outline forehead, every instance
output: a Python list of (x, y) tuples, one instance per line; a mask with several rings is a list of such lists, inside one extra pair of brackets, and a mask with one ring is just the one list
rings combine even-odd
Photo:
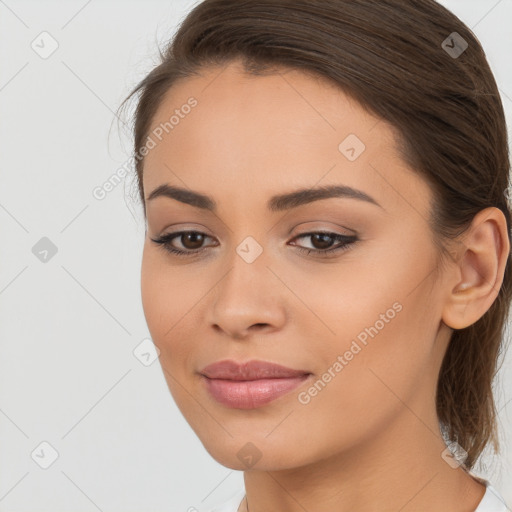
[[(239, 195), (248, 199), (260, 191), (266, 194), (319, 184), (341, 183), (351, 186), (376, 190), (384, 186), (383, 173), (390, 180), (410, 191), (422, 186), (417, 175), (411, 172), (400, 159), (395, 147), (394, 130), (389, 124), (373, 116), (331, 82), (295, 70), (285, 69), (279, 73), (262, 76), (247, 75), (237, 62), (225, 66), (206, 69), (201, 75), (179, 81), (165, 94), (153, 119), (149, 134), (156, 144), (145, 157), (143, 180), (146, 198), (154, 188), (164, 183), (172, 183), (215, 195), (215, 191), (233, 192), (233, 186), (240, 185)], [(356, 149), (356, 159), (346, 157), (352, 146)]]

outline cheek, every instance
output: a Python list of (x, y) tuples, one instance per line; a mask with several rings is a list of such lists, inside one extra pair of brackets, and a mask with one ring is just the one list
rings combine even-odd
[(197, 280), (192, 280), (194, 286), (190, 286), (190, 276), (186, 279), (178, 269), (166, 265), (165, 258), (152, 248), (144, 248), (141, 269), (141, 297), (147, 325), (153, 341), (160, 351), (159, 362), (170, 392), (179, 409), (186, 412), (187, 417), (194, 416), (197, 412), (194, 407), (195, 401), (191, 400), (188, 388), (194, 352), (194, 344), (189, 341), (194, 338), (194, 333), (190, 329), (187, 313), (200, 298)]
[[(379, 330), (382, 324), (373, 325), (372, 312), (368, 312), (367, 330), (362, 330), (350, 319), (346, 320), (358, 334), (365, 333), (365, 337), (338, 336), (336, 343), (328, 343), (325, 337), (320, 357), (324, 363), (316, 374), (314, 382), (298, 397), (294, 416), (296, 424), (306, 426), (310, 436), (317, 437), (317, 447), (326, 457), (333, 449), (342, 450), (376, 439), (399, 415), (407, 412), (404, 402), (413, 407), (414, 397), (425, 383), (424, 379), (425, 370), (431, 363), (426, 343), (421, 338), (421, 332), (407, 316), (411, 314), (410, 303), (405, 303), (400, 311)], [(338, 323), (340, 329), (344, 326)], [(364, 337), (365, 343), (360, 342)]]
[(175, 359), (168, 358), (166, 354), (172, 349), (174, 354), (179, 360), (179, 355), (187, 346), (191, 349), (191, 344), (183, 344), (175, 343), (174, 340), (181, 339), (187, 339), (185, 332), (187, 328), (187, 314), (206, 292), (200, 289), (200, 281), (192, 279), (189, 273), (181, 272), (179, 266), (172, 267), (166, 263), (166, 259), (153, 248), (145, 247), (143, 254), (141, 268), (141, 297), (145, 319), (153, 341), (161, 353), (160, 358), (162, 362)]
[(304, 344), (316, 365), (313, 370), (322, 381), (317, 387), (319, 391), (312, 390), (311, 404), (324, 410), (332, 405), (351, 414), (351, 422), (373, 417), (377, 410), (384, 412), (400, 402), (394, 393), (405, 400), (421, 384), (422, 378), (433, 364), (432, 349), (438, 324), (431, 288), (431, 280), (423, 278), (430, 272), (430, 261), (424, 256), (423, 262), (406, 254), (386, 258), (384, 253), (371, 258), (379, 264), (374, 264), (354, 256), (344, 260), (342, 265), (328, 269), (318, 266), (316, 271), (294, 278), (289, 274), (290, 282), (294, 282), (294, 291), (307, 305), (310, 312), (304, 314), (303, 308), (295, 308), (291, 322), (301, 326)]
[(162, 300), (163, 289), (161, 281), (161, 271), (159, 268), (158, 262), (153, 253), (154, 251), (147, 248), (147, 242), (143, 252), (141, 268), (141, 297), (145, 319), (152, 336), (154, 343), (158, 344), (158, 340), (164, 327), (162, 320), (166, 302)]
[(201, 283), (188, 271), (183, 269), (178, 265), (171, 265), (168, 261), (163, 249), (151, 247), (147, 242), (143, 251), (141, 267), (141, 297), (144, 311), (149, 327), (161, 336), (171, 329), (170, 334), (173, 328), (193, 304), (199, 300)]
[(352, 340), (357, 339), (364, 345), (365, 341), (392, 351), (415, 350), (410, 338), (428, 339), (437, 326), (435, 316), (441, 313), (436, 310), (431, 274), (434, 267), (434, 253), (427, 236), (415, 235), (404, 228), (398, 239), (393, 240), (391, 235), (386, 237), (386, 243), (368, 243), (359, 250), (343, 255), (339, 261), (333, 264), (310, 264), (307, 272), (300, 272), (298, 268), (281, 269), (281, 274), (286, 276), (286, 281), (306, 306), (309, 312), (302, 307), (292, 307), (293, 318), (289, 323), (300, 325), (305, 322), (319, 334), (311, 340), (322, 354), (327, 346), (329, 352), (341, 353), (349, 349)]

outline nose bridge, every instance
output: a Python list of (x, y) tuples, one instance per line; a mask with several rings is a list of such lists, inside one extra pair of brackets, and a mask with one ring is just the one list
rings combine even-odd
[(268, 324), (274, 327), (279, 326), (284, 320), (284, 305), (280, 300), (281, 295), (276, 288), (283, 285), (268, 268), (270, 264), (267, 252), (261, 244), (252, 236), (246, 236), (233, 250), (231, 257), (226, 259), (227, 269), (222, 278), (217, 283), (213, 302), (211, 306), (211, 319), (213, 324), (228, 332), (242, 331), (249, 328), (255, 324)]
[(262, 245), (253, 236), (247, 236), (238, 245), (233, 248), (231, 256), (227, 258), (227, 272), (224, 277), (217, 285), (220, 293), (218, 298), (223, 300), (236, 299), (240, 299), (240, 297), (249, 297), (251, 301), (257, 299), (261, 299), (260, 295), (265, 293), (265, 287), (269, 285), (269, 280), (274, 277), (267, 267), (268, 263), (267, 252)]

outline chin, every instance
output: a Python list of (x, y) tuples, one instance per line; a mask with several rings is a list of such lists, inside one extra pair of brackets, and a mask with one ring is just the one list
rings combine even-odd
[(212, 458), (216, 460), (219, 464), (231, 469), (241, 471), (249, 471), (252, 469), (260, 471), (276, 471), (290, 469), (307, 464), (309, 462), (304, 459), (304, 453), (296, 451), (293, 447), (285, 448), (280, 442), (278, 446), (271, 446), (271, 443), (263, 441), (251, 441), (251, 435), (242, 437), (225, 439), (223, 443), (219, 445), (217, 437), (216, 442), (208, 443), (207, 440), (203, 440), (203, 445)]

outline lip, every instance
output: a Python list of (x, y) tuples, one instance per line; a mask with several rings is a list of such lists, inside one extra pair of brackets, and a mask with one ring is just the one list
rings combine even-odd
[(232, 360), (223, 360), (207, 366), (200, 372), (206, 388), (213, 398), (227, 407), (243, 409), (253, 409), (264, 405), (288, 393), (300, 385), (312, 375), (305, 370), (297, 370), (269, 362), (254, 360), (244, 363), (238, 363)]
[(278, 364), (260, 360), (253, 360), (243, 363), (239, 363), (233, 360), (222, 360), (209, 365), (202, 369), (200, 373), (205, 376), (211, 379), (242, 380), (246, 381), (249, 380), (298, 377), (311, 373), (305, 370), (297, 370), (283, 366)]

